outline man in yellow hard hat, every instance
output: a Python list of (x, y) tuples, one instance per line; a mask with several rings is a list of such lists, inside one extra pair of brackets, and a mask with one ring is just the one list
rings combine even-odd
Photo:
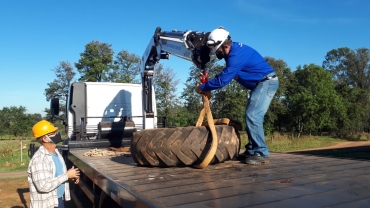
[(61, 142), (61, 136), (57, 128), (51, 123), (45, 120), (41, 120), (33, 126), (32, 131), (34, 138), (38, 140), (41, 144), (41, 146), (33, 156), (30, 161), (28, 169), (28, 179), (30, 190), (30, 200), (31, 198), (30, 207), (32, 208), (39, 207), (52, 208), (56, 207), (60, 208), (64, 208), (64, 200), (69, 201), (70, 199), (70, 193), (68, 179), (74, 180), (75, 184), (79, 183), (80, 170), (73, 167), (67, 171), (64, 160), (56, 147), (57, 143)]

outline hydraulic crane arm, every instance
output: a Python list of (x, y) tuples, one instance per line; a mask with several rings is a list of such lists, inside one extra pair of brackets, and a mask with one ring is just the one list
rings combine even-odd
[(143, 94), (143, 109), (145, 117), (144, 118), (144, 124), (143, 128), (154, 128), (154, 121), (147, 123), (147, 118), (154, 118), (154, 115), (152, 103), (152, 79), (154, 74), (155, 66), (159, 61), (161, 59), (168, 59), (171, 54), (180, 58), (191, 61), (201, 70), (205, 70), (205, 66), (210, 60), (210, 49), (205, 45), (210, 32), (195, 32), (187, 30), (188, 31), (178, 31), (174, 30), (169, 32), (161, 31), (161, 27), (157, 27), (152, 38), (151, 38), (147, 47), (140, 61), (140, 68), (142, 76)]
[(143, 74), (148, 69), (152, 67), (161, 59), (169, 59), (170, 54), (193, 62), (198, 68), (203, 69), (205, 68), (205, 64), (209, 62), (210, 58), (209, 56), (210, 50), (205, 44), (208, 38), (209, 32), (203, 33), (188, 31), (183, 32), (179, 31), (175, 31), (168, 32), (164, 31), (162, 32), (160, 27), (157, 27), (154, 34), (149, 43), (142, 57), (140, 65)]

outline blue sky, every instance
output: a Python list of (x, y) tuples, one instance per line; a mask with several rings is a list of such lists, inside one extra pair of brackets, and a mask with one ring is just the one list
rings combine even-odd
[[(313, 63), (321, 65), (327, 52), (342, 47), (354, 49), (363, 47), (370, 48), (370, 0), (327, 0), (323, 1), (293, 0), (197, 0), (178, 1), (174, 0), (135, 0), (131, 1), (113, 0), (0, 0), (0, 108), (21, 105), (27, 108), (28, 113), (43, 113), (44, 108), (50, 107), (43, 93), (48, 84), (55, 79), (54, 69), (62, 61), (67, 61), (73, 64), (78, 61), (87, 43), (96, 40), (110, 44), (115, 53), (125, 49), (142, 57), (150, 38), (158, 25), (164, 31), (175, 29), (181, 31), (188, 30), (204, 32), (211, 31), (219, 26), (224, 26), (234, 41), (241, 42), (255, 48), (262, 55), (284, 60), (292, 70), (301, 65)], [(191, 62), (173, 56), (168, 60), (161, 60), (162, 65), (173, 69), (182, 84), (186, 81)]]

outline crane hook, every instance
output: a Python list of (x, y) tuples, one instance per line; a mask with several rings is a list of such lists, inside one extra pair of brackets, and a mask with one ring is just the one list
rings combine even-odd
[(208, 81), (208, 72), (206, 72), (205, 70), (201, 72), (199, 77), (202, 84), (203, 83), (204, 83)]

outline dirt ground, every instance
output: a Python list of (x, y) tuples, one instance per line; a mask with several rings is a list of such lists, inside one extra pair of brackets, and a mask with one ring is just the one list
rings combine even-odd
[[(27, 178), (24, 173), (20, 172), (14, 173), (0, 173), (0, 208), (29, 208), (29, 188)], [(361, 141), (357, 142), (341, 142), (333, 145), (329, 147), (302, 150), (302, 151), (315, 150), (325, 150), (345, 148), (354, 148), (354, 152), (357, 146), (358, 147), (370, 146), (370, 141)], [(14, 178), (8, 178), (12, 176)], [(65, 207), (68, 207), (67, 203)]]
[[(30, 199), (29, 186), (27, 181), (27, 177), (22, 176), (24, 177), (10, 178), (0, 178), (0, 207), (3, 208), (29, 208), (30, 206), (30, 202), (29, 204)], [(72, 201), (68, 202), (65, 202), (65, 207), (67, 208), (71, 207), (75, 207), (72, 202)]]
[(21, 177), (19, 178), (14, 178), (0, 179), (0, 206), (4, 208), (29, 208), (29, 199), (30, 199), (28, 182), (27, 181), (27, 177)]

